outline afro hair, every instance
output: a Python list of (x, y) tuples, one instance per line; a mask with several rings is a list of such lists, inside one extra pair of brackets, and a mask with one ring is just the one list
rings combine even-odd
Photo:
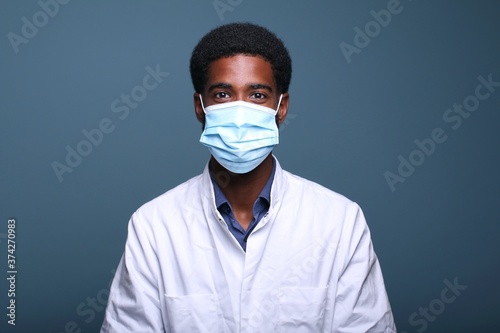
[(220, 26), (211, 31), (203, 37), (194, 49), (190, 61), (190, 72), (193, 85), (196, 92), (202, 93), (208, 79), (208, 73), (211, 63), (216, 60), (240, 54), (262, 57), (271, 64), (276, 85), (279, 93), (284, 93), (288, 92), (291, 79), (292, 69), (291, 59), (289, 53), (284, 44), (274, 33), (263, 27), (249, 23), (232, 23)]

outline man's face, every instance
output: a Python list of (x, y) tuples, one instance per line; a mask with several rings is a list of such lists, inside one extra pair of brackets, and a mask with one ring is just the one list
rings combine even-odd
[[(236, 55), (231, 57), (219, 59), (211, 63), (208, 75), (208, 79), (202, 94), (203, 102), (205, 107), (216, 104), (230, 102), (239, 100), (264, 106), (274, 109), (278, 107), (279, 95), (274, 78), (271, 64), (267, 61), (258, 56)], [(280, 125), (285, 119), (288, 107), (288, 93), (284, 93), (282, 98), (277, 115), (277, 121)], [(197, 117), (200, 122), (204, 123), (204, 114), (197, 92), (194, 96), (195, 109)]]

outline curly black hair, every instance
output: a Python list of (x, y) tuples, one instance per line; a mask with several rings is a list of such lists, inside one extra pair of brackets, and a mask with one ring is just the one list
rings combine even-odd
[(232, 23), (220, 26), (211, 31), (203, 37), (194, 49), (190, 61), (190, 72), (193, 85), (196, 92), (202, 93), (208, 78), (208, 73), (210, 65), (215, 60), (240, 54), (260, 56), (271, 64), (276, 85), (279, 93), (284, 93), (288, 92), (291, 79), (292, 69), (291, 59), (287, 49), (284, 44), (274, 33), (263, 27), (250, 23)]

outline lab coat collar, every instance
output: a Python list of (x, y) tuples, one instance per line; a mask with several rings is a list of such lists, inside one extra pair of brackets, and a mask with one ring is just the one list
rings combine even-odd
[[(284, 172), (279, 163), (276, 157), (273, 155), (274, 160), (276, 168), (272, 185), (271, 190), (271, 200), (270, 211), (271, 211), (278, 207), (281, 203), (281, 199), (282, 195), (286, 189), (286, 183), (284, 177)], [(209, 166), (209, 160), (205, 166), (204, 170), (201, 176), (202, 178), (200, 193), (202, 197), (201, 198), (202, 203), (205, 208), (209, 208), (213, 212), (217, 211), (214, 190), (210, 175)]]

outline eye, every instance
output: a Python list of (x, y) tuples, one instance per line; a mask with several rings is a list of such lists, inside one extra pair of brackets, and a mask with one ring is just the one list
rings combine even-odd
[(229, 94), (227, 92), (221, 91), (222, 92), (218, 92), (214, 94), (214, 97), (218, 99), (224, 99), (229, 98)]
[(256, 92), (252, 94), (251, 97), (253, 99), (261, 100), (266, 98), (267, 96), (264, 94), (260, 92)]

